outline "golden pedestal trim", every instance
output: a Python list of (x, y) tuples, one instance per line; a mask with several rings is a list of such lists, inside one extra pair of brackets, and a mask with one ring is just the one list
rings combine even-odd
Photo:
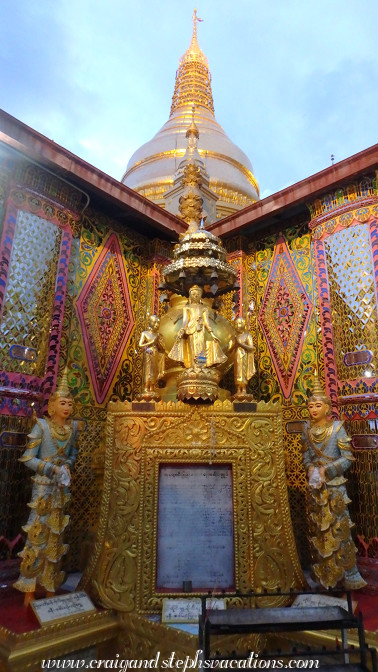
[(28, 632), (17, 634), (10, 631), (5, 628), (0, 628), (0, 671), (5, 670), (12, 672), (39, 672), (41, 668), (41, 662), (71, 654), (92, 646), (100, 646), (98, 658), (112, 658), (114, 646), (108, 647), (106, 643), (116, 640), (119, 630), (119, 623), (116, 615), (109, 611), (101, 611), (80, 616), (68, 618), (53, 624), (47, 625)]
[(218, 398), (219, 392), (218, 385), (220, 378), (220, 373), (215, 369), (204, 367), (198, 367), (186, 369), (177, 377), (177, 396), (180, 401), (191, 400), (200, 400), (213, 402)]

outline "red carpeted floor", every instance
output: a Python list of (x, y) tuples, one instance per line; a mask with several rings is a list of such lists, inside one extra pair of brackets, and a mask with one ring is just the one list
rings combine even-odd
[(17, 634), (23, 633), (40, 628), (39, 623), (31, 607), (25, 608), (23, 601), (25, 596), (11, 586), (3, 583), (0, 586), (0, 625)]
[(357, 604), (356, 614), (362, 613), (365, 631), (374, 632), (378, 631), (378, 594), (366, 594), (363, 592), (353, 592), (352, 597), (353, 601), (358, 603)]
[[(16, 634), (20, 634), (41, 628), (38, 621), (31, 606), (24, 607), (24, 594), (13, 588), (13, 583), (18, 577), (18, 573), (19, 560), (15, 561), (7, 561), (4, 563), (0, 563), (0, 627), (4, 627)], [(45, 597), (45, 592), (37, 593), (36, 592), (36, 599)], [(68, 591), (59, 591), (59, 594), (63, 594)]]

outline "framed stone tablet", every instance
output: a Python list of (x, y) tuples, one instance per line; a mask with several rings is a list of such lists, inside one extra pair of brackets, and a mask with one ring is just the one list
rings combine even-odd
[(158, 497), (157, 555), (156, 589), (174, 591), (188, 590), (193, 592), (206, 591), (232, 590), (235, 586), (234, 534), (232, 484), (232, 465), (186, 464), (161, 464), (159, 471)]

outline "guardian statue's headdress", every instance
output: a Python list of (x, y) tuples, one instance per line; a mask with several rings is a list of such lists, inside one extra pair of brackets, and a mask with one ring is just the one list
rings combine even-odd
[(316, 370), (314, 376), (314, 382), (312, 391), (309, 397), (308, 401), (315, 401), (319, 400), (323, 402), (331, 407), (332, 403), (330, 397), (327, 396), (321, 384)]
[(72, 395), (68, 383), (68, 371), (67, 366), (64, 370), (62, 377), (58, 386), (55, 392), (50, 395), (48, 402), (48, 412), (51, 417), (52, 415), (52, 406), (54, 401), (58, 398), (67, 398), (72, 399)]

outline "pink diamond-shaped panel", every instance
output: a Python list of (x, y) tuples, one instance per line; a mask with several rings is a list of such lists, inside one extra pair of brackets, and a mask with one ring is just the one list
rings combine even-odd
[(294, 265), (285, 240), (282, 236), (277, 244), (269, 275), (265, 292), (259, 315), (259, 320), (268, 344), (274, 367), (284, 394), (286, 398), (290, 396), (299, 364), (304, 337), (312, 310), (312, 305)]
[(85, 348), (93, 386), (97, 402), (102, 404), (108, 392), (134, 324), (126, 275), (121, 251), (116, 234), (112, 234), (108, 239), (84, 286), (76, 305), (82, 329)]

